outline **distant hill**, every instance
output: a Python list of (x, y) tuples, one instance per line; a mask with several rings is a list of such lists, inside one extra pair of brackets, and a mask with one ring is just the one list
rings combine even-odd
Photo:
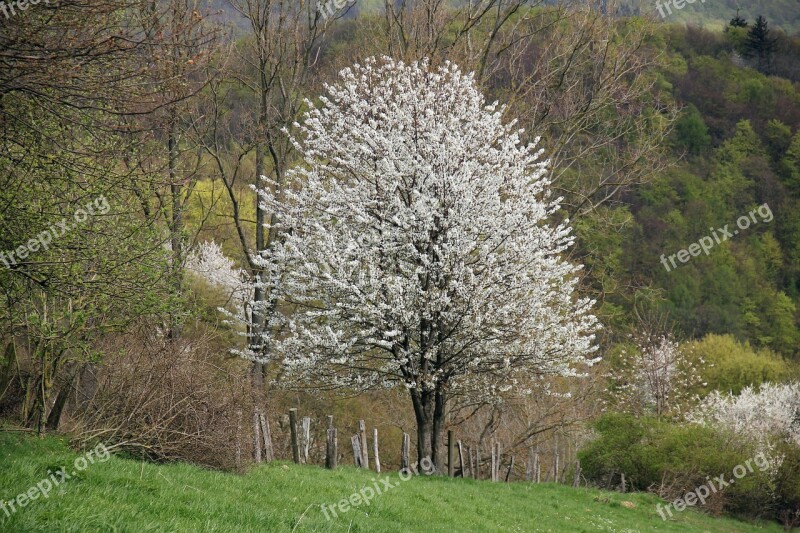
[(753, 21), (758, 15), (764, 15), (773, 27), (780, 28), (790, 34), (800, 34), (800, 0), (697, 0), (690, 5), (687, 1), (682, 9), (674, 9), (673, 0), (621, 0), (623, 11), (640, 14), (651, 15), (661, 18), (656, 3), (672, 5), (672, 14), (663, 18), (664, 22), (690, 22), (694, 24), (720, 28), (735, 16), (738, 8), (741, 15), (749, 21)]
[[(800, 0), (696, 0), (691, 5), (684, 0), (685, 5), (681, 10), (671, 7), (672, 15), (665, 9), (663, 10), (666, 16), (662, 18), (656, 6), (668, 4), (672, 6), (673, 0), (618, 0), (618, 14), (623, 15), (652, 15), (666, 22), (690, 23), (719, 29), (728, 23), (736, 14), (736, 10), (749, 21), (753, 21), (759, 15), (766, 16), (771, 26), (782, 29), (790, 34), (800, 34)], [(245, 26), (245, 20), (230, 5), (229, 0), (209, 0), (210, 10), (218, 13), (223, 20), (241, 28)], [(360, 13), (373, 12), (383, 8), (383, 0), (356, 0), (348, 14), (348, 18), (356, 16)], [(613, 4), (613, 0), (592, 0), (600, 4)], [(457, 4), (466, 0), (451, 0)]]

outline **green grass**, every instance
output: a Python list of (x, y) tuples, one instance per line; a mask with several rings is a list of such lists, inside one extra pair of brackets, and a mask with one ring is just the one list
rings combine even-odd
[[(214, 472), (185, 464), (157, 465), (114, 457), (105, 462), (97, 462), (58, 486), (45, 498), (37, 499), (7, 518), (0, 510), (0, 531), (125, 531), (134, 532), (159, 531), (225, 532), (254, 531), (448, 532), (483, 531), (524, 532), (542, 531), (567, 532), (612, 531), (697, 531), (710, 532), (781, 531), (777, 524), (754, 525), (729, 519), (718, 519), (693, 511), (678, 513), (673, 521), (663, 522), (654, 509), (659, 500), (648, 494), (621, 494), (549, 484), (503, 483), (421, 476), (403, 482), (395, 472), (380, 475), (397, 486), (374, 498), (369, 506), (362, 505), (327, 521), (319, 504), (333, 504), (374, 483), (374, 474), (347, 467), (330, 472), (322, 468), (274, 463), (257, 468), (245, 475)], [(63, 465), (70, 472), (79, 454), (69, 449), (62, 439), (39, 439), (0, 431), (0, 499), (11, 500)]]

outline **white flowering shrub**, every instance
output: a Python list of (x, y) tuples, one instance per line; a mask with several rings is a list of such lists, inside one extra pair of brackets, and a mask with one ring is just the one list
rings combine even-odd
[(695, 399), (690, 391), (703, 384), (700, 369), (695, 365), (703, 363), (702, 359), (688, 358), (686, 349), (668, 335), (653, 336), (643, 335), (636, 341), (636, 350), (625, 354), (623, 368), (615, 378), (618, 393), (617, 404), (627, 411), (643, 414), (654, 414), (658, 416), (669, 414), (677, 414), (686, 409)]
[(186, 258), (185, 270), (203, 279), (213, 286), (223, 290), (226, 295), (226, 302), (225, 309), (228, 315), (234, 315), (240, 319), (244, 318), (246, 309), (253, 297), (253, 288), (246, 271), (237, 267), (234, 261), (224, 255), (220, 246), (212, 241), (200, 243)]
[(774, 437), (785, 438), (800, 446), (800, 382), (784, 384), (763, 383), (758, 389), (751, 387), (744, 388), (739, 395), (725, 394), (714, 390), (691, 415), (689, 419), (703, 424), (726, 429), (751, 439), (764, 442)]

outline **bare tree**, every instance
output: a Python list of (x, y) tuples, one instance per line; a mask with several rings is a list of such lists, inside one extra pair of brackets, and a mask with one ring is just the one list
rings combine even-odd
[[(316, 2), (305, 0), (231, 0), (232, 7), (248, 21), (249, 31), (241, 47), (231, 53), (223, 67), (235, 81), (236, 88), (229, 81), (216, 81), (210, 88), (211, 97), (206, 125), (196, 124), (195, 132), (204, 150), (214, 160), (214, 174), (223, 184), (229, 200), (242, 258), (255, 282), (254, 304), (247, 311), (252, 331), (248, 332), (249, 343), (248, 350), (265, 356), (270, 347), (261, 343), (261, 330), (269, 325), (271, 315), (275, 312), (277, 300), (267, 292), (261, 280), (265, 268), (258, 256), (274, 242), (275, 233), (264, 230), (266, 222), (275, 227), (274, 213), (267, 213), (252, 194), (256, 216), (255, 220), (248, 220), (240, 203), (248, 200), (246, 186), (259, 184), (261, 176), (269, 176), (276, 185), (276, 194), (280, 197), (286, 171), (291, 163), (293, 148), (284, 130), (292, 127), (300, 112), (319, 59), (320, 46), (328, 30), (343, 13), (324, 18)], [(232, 99), (240, 88), (244, 88), (255, 103), (255, 109), (230, 108), (237, 105)], [(252, 368), (253, 384), (256, 389), (263, 388), (265, 368), (262, 363), (254, 363)], [(254, 168), (247, 167), (254, 156)], [(237, 68), (229, 67), (235, 61)]]

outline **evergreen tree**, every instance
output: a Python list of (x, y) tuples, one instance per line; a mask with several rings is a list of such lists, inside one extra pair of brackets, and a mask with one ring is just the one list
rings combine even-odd
[(746, 52), (749, 57), (755, 57), (757, 61), (757, 70), (767, 73), (775, 47), (776, 40), (770, 37), (770, 32), (766, 18), (759, 14), (753, 27), (749, 30), (746, 42)]
[[(744, 28), (748, 27), (748, 23), (745, 18), (741, 17), (738, 8), (737, 10), (736, 17), (732, 18), (729, 24), (729, 27), (734, 28)], [(726, 28), (726, 32), (727, 30), (729, 28)]]

